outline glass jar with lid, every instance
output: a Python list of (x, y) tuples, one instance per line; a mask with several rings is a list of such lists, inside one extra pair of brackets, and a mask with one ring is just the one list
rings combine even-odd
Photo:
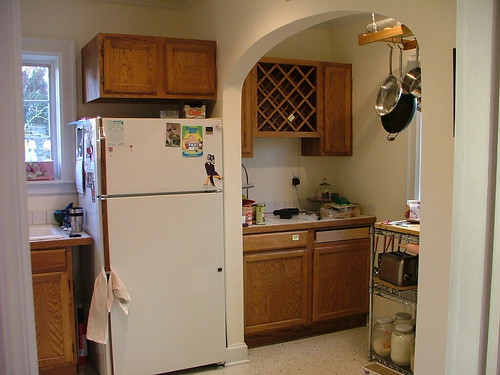
[(403, 323), (412, 324), (411, 319), (412, 317), (410, 313), (404, 312), (399, 312), (395, 314), (394, 325), (401, 323)]
[(382, 357), (389, 357), (391, 349), (391, 338), (393, 331), (393, 318), (388, 316), (382, 316), (378, 318), (376, 323), (373, 328), (372, 333), (372, 348), (374, 352), (378, 355)]
[(408, 323), (400, 323), (395, 325), (394, 330), (391, 336), (391, 346), (390, 357), (392, 362), (397, 365), (402, 366), (408, 366), (410, 363), (410, 356), (412, 344), (414, 341), (414, 334), (412, 325)]

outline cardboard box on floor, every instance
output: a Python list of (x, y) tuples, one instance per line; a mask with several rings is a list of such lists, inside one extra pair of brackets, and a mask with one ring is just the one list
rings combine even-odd
[(374, 363), (367, 365), (363, 366), (363, 370), (362, 375), (401, 375), (401, 374), (380, 364), (376, 363)]

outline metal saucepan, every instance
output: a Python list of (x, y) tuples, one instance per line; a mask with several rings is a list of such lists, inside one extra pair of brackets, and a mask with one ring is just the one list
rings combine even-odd
[[(381, 116), (382, 125), (389, 134), (386, 139), (393, 142), (399, 133), (408, 127), (414, 117), (417, 107), (417, 98), (410, 94), (402, 93), (394, 109), (386, 115)], [(402, 77), (402, 47), (400, 47), (400, 74)]]
[(421, 69), (419, 65), (419, 48), (417, 44), (416, 51), (416, 60), (417, 66), (409, 71), (402, 80), (401, 85), (402, 83), (402, 89), (403, 93), (407, 94), (411, 94), (417, 98), (421, 98)]
[(394, 47), (393, 45), (389, 45), (390, 49), (389, 62), (389, 76), (380, 87), (378, 93), (375, 106), (375, 110), (378, 115), (381, 116), (389, 114), (396, 106), (400, 97), (402, 92), (401, 85), (399, 81), (396, 77), (392, 75), (392, 55)]

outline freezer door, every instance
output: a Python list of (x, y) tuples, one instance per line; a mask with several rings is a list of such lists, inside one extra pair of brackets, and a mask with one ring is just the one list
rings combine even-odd
[(222, 189), (222, 124), (220, 119), (119, 119), (103, 118), (102, 124), (106, 141), (101, 141), (104, 176), (106, 183), (101, 194), (113, 195), (120, 194), (141, 194), (186, 191), (194, 191)]
[(131, 298), (128, 317), (115, 302), (110, 315), (110, 322), (114, 375), (133, 375), (156, 374), (225, 361), (226, 342), (225, 337), (224, 252), (223, 240), (222, 193), (197, 194), (119, 198), (107, 199), (109, 227), (109, 250), (111, 266), (126, 286)]

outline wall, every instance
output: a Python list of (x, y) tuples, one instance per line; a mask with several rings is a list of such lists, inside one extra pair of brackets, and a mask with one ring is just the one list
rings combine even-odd
[[(224, 159), (226, 179), (225, 214), (228, 347), (237, 354), (228, 360), (239, 360), (245, 352), (243, 338), (241, 225), (239, 219), (241, 212), (240, 116), (241, 88), (244, 77), (257, 60), (273, 47), (289, 37), (318, 23), (357, 12), (375, 12), (393, 17), (408, 25), (419, 36), (423, 61), (422, 68), (425, 73), (426, 96), (424, 140), (423, 176), (422, 245), (421, 267), (422, 273), (419, 288), (419, 339), (417, 345), (416, 370), (420, 374), (444, 373), (448, 303), (448, 290), (451, 226), (451, 206), (453, 146), (451, 133), (452, 95), (451, 49), (454, 45), (455, 31), (455, 2), (451, 0), (436, 2), (431, 0), (403, 3), (393, 0), (377, 3), (367, 0), (352, 1), (308, 0), (235, 2), (234, 0), (201, 0), (186, 12), (143, 8), (125, 5), (95, 3), (91, 1), (22, 0), (22, 36), (31, 36), (75, 39), (78, 49), (99, 31), (122, 32), (217, 39), (219, 44), (219, 100), (216, 109), (225, 119), (225, 155)], [(120, 111), (120, 115), (150, 113), (152, 117), (158, 109), (152, 106), (136, 108), (131, 106), (85, 105), (79, 104), (78, 115), (107, 115), (109, 111)], [(361, 137), (361, 146), (369, 143), (374, 134), (368, 132)], [(368, 53), (370, 47), (366, 47), (358, 53)], [(375, 184), (383, 178), (377, 175)], [(70, 19), (69, 14), (79, 15)]]
[[(455, 1), (407, 3), (389, 0), (384, 2), (358, 1), (282, 1), (242, 3), (234, 4), (228, 0), (201, 7), (199, 12), (207, 12), (210, 8), (218, 28), (217, 37), (220, 48), (220, 77), (223, 89), (223, 116), (227, 124), (238, 124), (241, 86), (244, 77), (257, 60), (273, 46), (297, 32), (320, 22), (346, 15), (345, 9), (351, 9), (352, 13), (374, 11), (379, 14), (389, 15), (408, 25), (419, 36), (423, 61), (422, 68), (425, 73), (426, 106), (423, 114), (425, 122), (423, 138), (422, 201), (424, 202), (422, 232), (421, 276), (419, 287), (419, 312), (418, 317), (419, 335), (416, 357), (416, 371), (422, 374), (443, 374), (446, 350), (446, 329), (449, 291), (448, 286), (450, 257), (451, 253), (450, 232), (453, 152), (453, 140), (451, 132), (452, 116), (452, 70), (451, 51), (454, 46), (455, 31)], [(227, 294), (228, 312), (228, 339), (230, 344), (241, 339), (241, 249), (241, 238), (238, 234), (238, 221), (227, 220), (225, 224), (226, 232)], [(240, 187), (228, 184), (226, 190), (226, 217), (235, 217), (239, 215)], [(227, 142), (225, 165), (226, 175), (240, 173), (241, 165), (236, 157), (240, 152), (239, 144)], [(240, 132), (236, 125), (225, 129), (225, 137), (228, 141), (239, 137)], [(221, 14), (243, 14), (241, 18), (236, 17), (226, 20)], [(236, 29), (240, 38), (234, 39)]]
[[(352, 63), (353, 70), (353, 157), (300, 157), (300, 141), (294, 139), (254, 138), (254, 157), (242, 160), (255, 187), (248, 192), (251, 199), (265, 202), (267, 211), (284, 207), (315, 208), (306, 198), (313, 196), (315, 188), (326, 177), (335, 190), (352, 201), (359, 203), (364, 214), (376, 215), (379, 220), (396, 220), (403, 217), (406, 199), (414, 199), (414, 196), (407, 196), (407, 190), (413, 191), (412, 181), (406, 181), (410, 152), (415, 147), (407, 147), (410, 140), (409, 133), (415, 133), (414, 123), (393, 142), (386, 141), (386, 134), (373, 108), (379, 85), (384, 81), (388, 73), (388, 49), (384, 43), (377, 43), (359, 47), (356, 36), (364, 31), (371, 18), (368, 13), (343, 17), (305, 30), (286, 39), (267, 52), (265, 56)], [(296, 191), (291, 184), (291, 178), (295, 170), (300, 174), (301, 182)], [(397, 52), (393, 59), (394, 74), (398, 74), (399, 65)], [(415, 54), (414, 50), (404, 52), (404, 72), (406, 72), (406, 62), (409, 56)]]
[[(300, 157), (300, 140), (292, 138), (254, 138), (254, 157), (241, 160), (249, 172), (249, 180), (256, 186), (248, 192), (251, 199), (265, 202), (267, 211), (271, 212), (275, 209), (286, 207), (312, 208), (307, 200), (311, 195), (315, 186), (325, 177), (331, 182), (336, 181), (335, 174), (330, 167), (331, 158)], [(266, 56), (310, 60), (331, 61), (331, 54), (330, 49), (331, 39), (329, 27), (313, 27), (305, 30), (285, 40), (264, 54)], [(298, 172), (302, 182), (296, 189), (290, 184), (294, 172)]]

